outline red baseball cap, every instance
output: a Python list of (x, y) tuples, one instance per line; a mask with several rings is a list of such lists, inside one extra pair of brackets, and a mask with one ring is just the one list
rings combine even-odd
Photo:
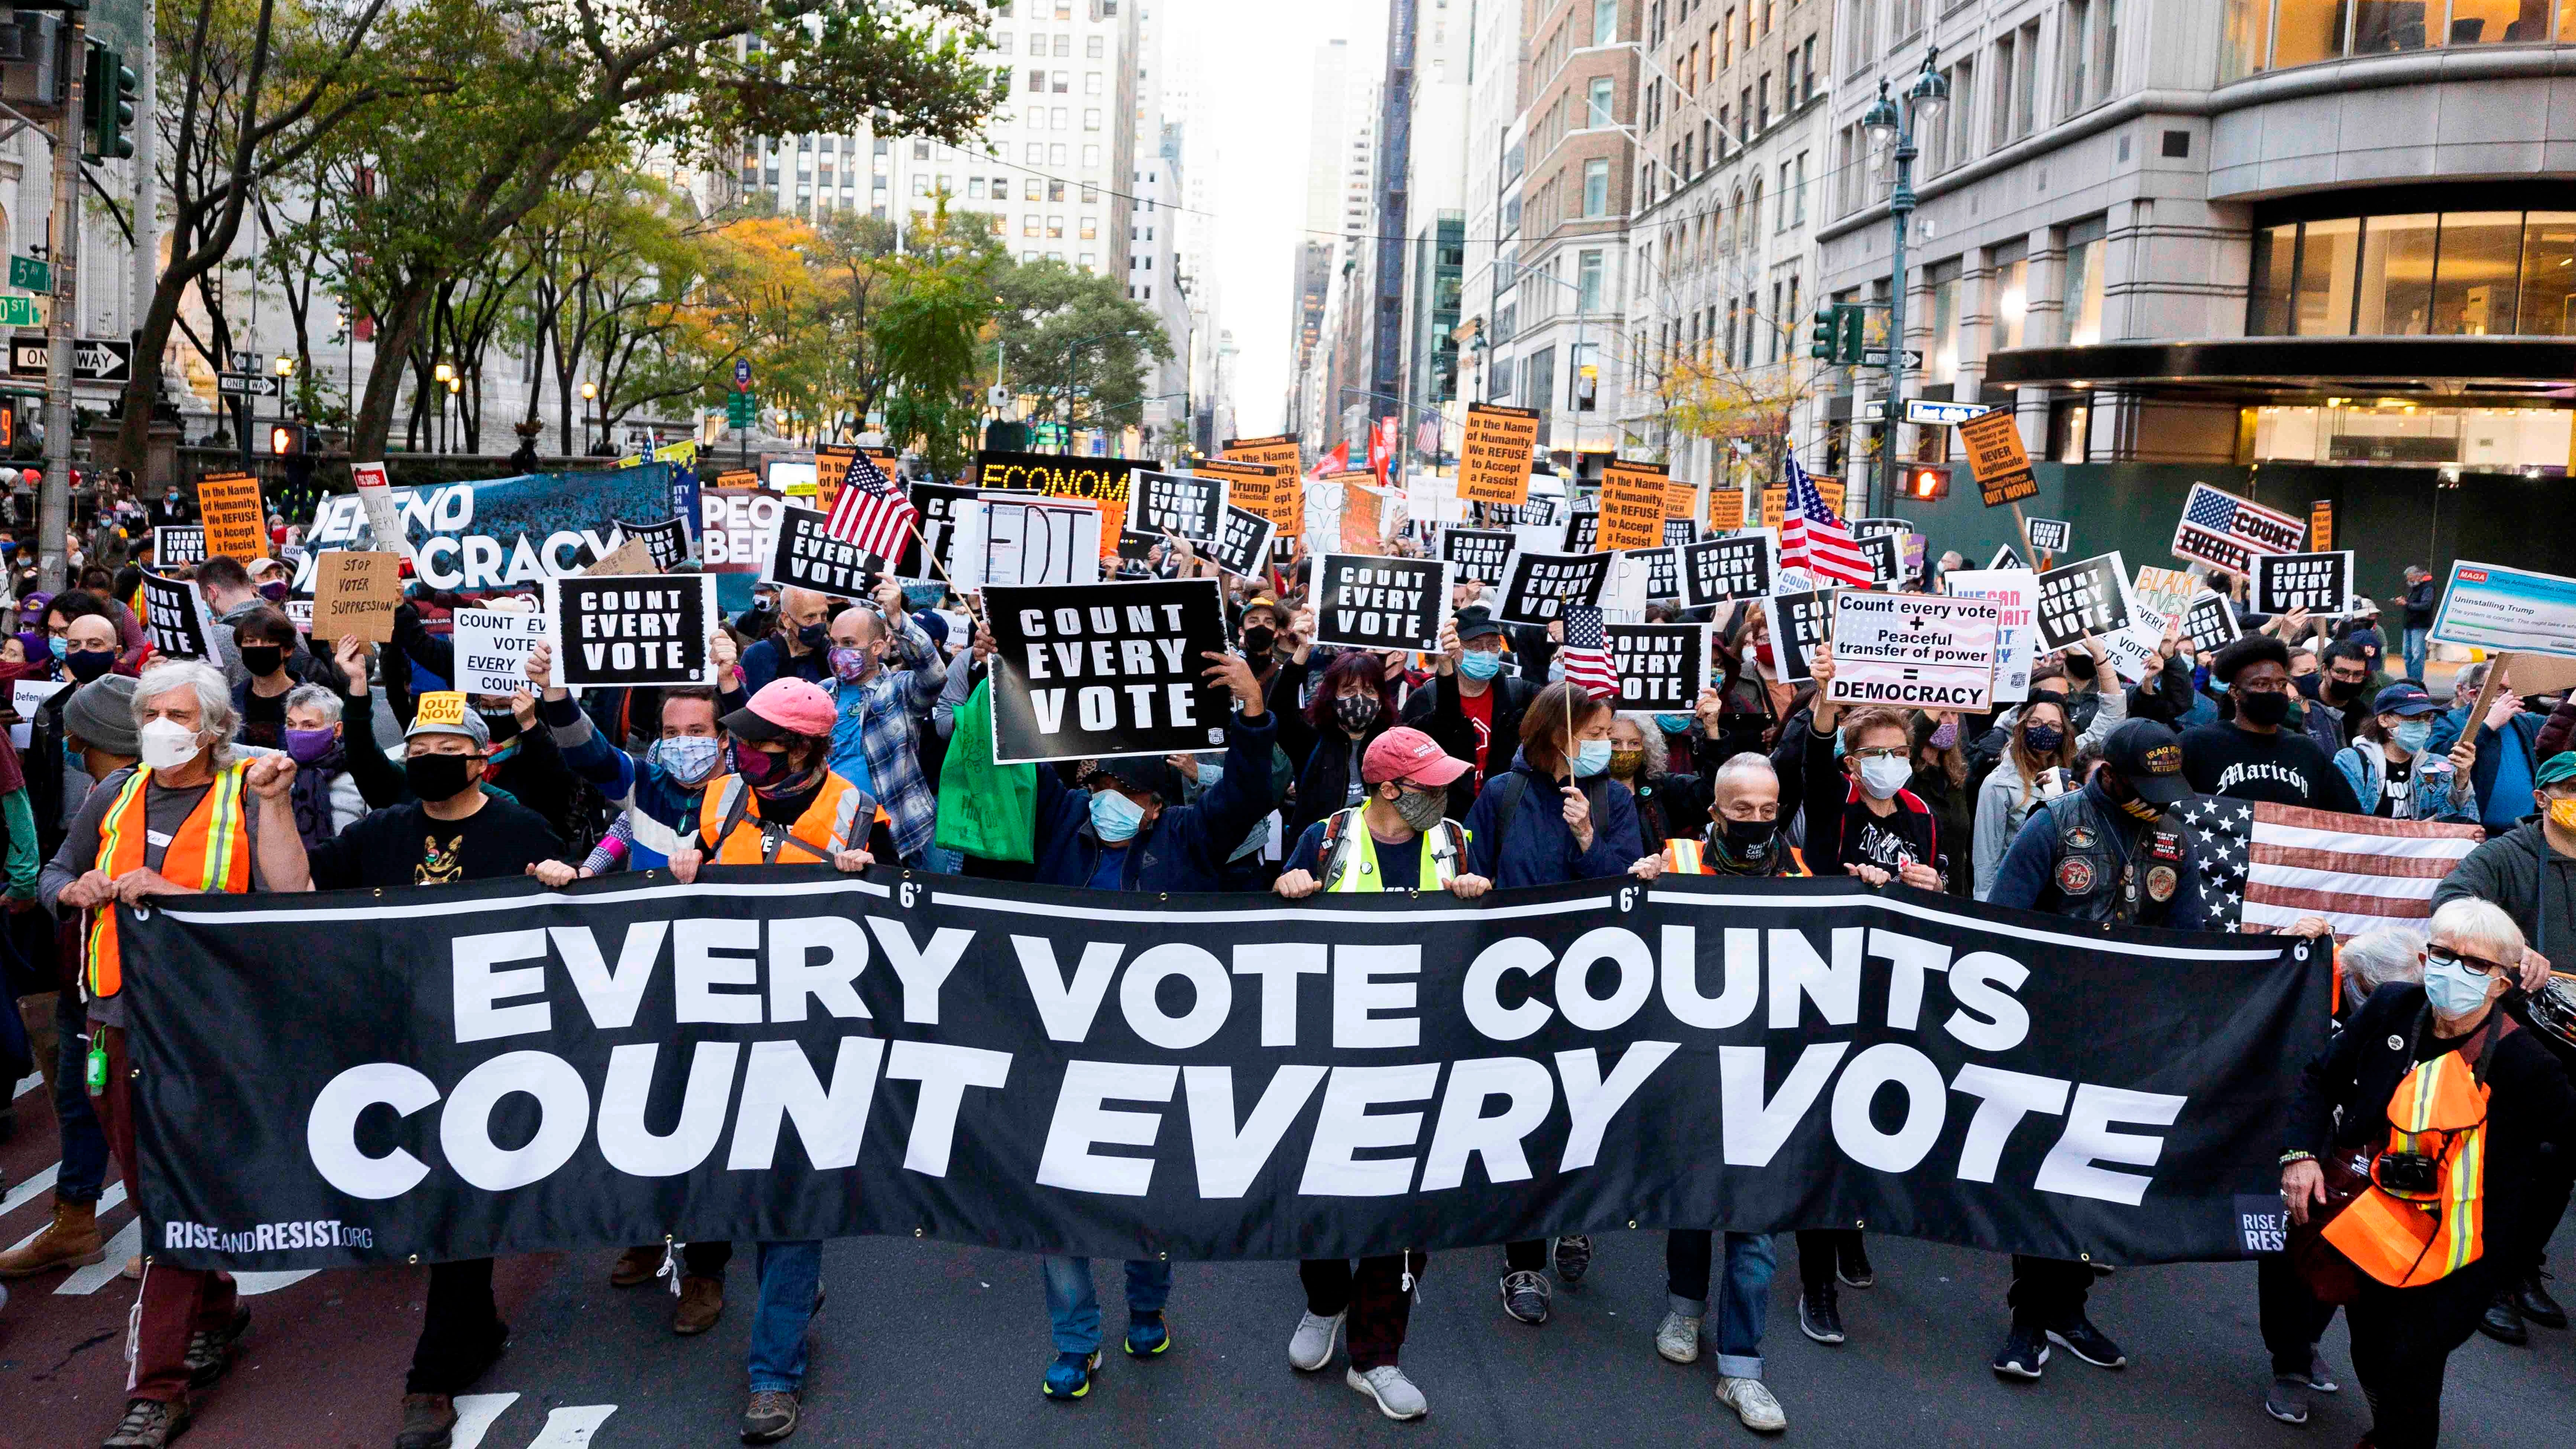
[(1361, 773), (1364, 784), (1375, 785), (1391, 781), (1428, 786), (1447, 786), (1470, 768), (1469, 763), (1447, 755), (1426, 733), (1407, 727), (1387, 730), (1368, 746), (1362, 759)]
[(771, 681), (752, 696), (744, 708), (726, 715), (720, 724), (738, 738), (755, 741), (775, 740), (787, 734), (828, 737), (833, 733), (837, 713), (833, 698), (813, 683), (800, 678), (788, 677)]

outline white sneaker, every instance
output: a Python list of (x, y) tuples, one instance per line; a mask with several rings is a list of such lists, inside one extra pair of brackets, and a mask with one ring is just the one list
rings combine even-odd
[(1309, 1372), (1323, 1368), (1331, 1360), (1337, 1335), (1344, 1322), (1343, 1313), (1325, 1317), (1304, 1313), (1287, 1349), (1292, 1368)]
[(1667, 1360), (1679, 1364), (1695, 1363), (1700, 1354), (1699, 1339), (1701, 1320), (1675, 1312), (1668, 1312), (1657, 1332), (1655, 1342), (1658, 1353)]
[(1759, 1379), (1721, 1376), (1716, 1396), (1735, 1410), (1745, 1427), (1762, 1432), (1778, 1432), (1787, 1429), (1785, 1413), (1771, 1392)]
[(1397, 1365), (1385, 1365), (1363, 1373), (1355, 1367), (1346, 1370), (1346, 1382), (1353, 1388), (1370, 1396), (1384, 1416), (1401, 1421), (1420, 1418), (1428, 1414), (1427, 1399)]

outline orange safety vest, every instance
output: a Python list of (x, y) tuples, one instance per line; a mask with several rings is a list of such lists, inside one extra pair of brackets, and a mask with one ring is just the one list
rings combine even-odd
[[(1708, 863), (1703, 843), (1698, 837), (1667, 837), (1663, 853), (1663, 868), (1667, 871), (1680, 874), (1718, 874)], [(1787, 859), (1789, 867), (1780, 874), (1803, 877), (1808, 874), (1799, 855), (1784, 844), (1779, 847)]]
[[(251, 853), (245, 817), (243, 780), (249, 761), (245, 757), (217, 770), (211, 785), (164, 851), (158, 873), (177, 884), (210, 892), (247, 893), (251, 884)], [(146, 800), (152, 771), (137, 765), (102, 818), (95, 867), (114, 879), (146, 866)], [(113, 904), (92, 909), (86, 935), (86, 986), (91, 999), (113, 997), (121, 991), (121, 954)]]
[(2323, 1228), (2323, 1237), (2372, 1278), (2391, 1287), (2413, 1287), (2435, 1282), (2479, 1259), (2485, 1248), (2482, 1219), (2487, 1111), (2491, 1091), (2462, 1051), (2453, 1050), (2414, 1067), (2399, 1083), (2387, 1106), (2391, 1129), (2387, 1153), (2416, 1153), (2433, 1158), (2438, 1166), (2435, 1191), (2429, 1195), (2401, 1194), (2384, 1187), (2375, 1161), (2372, 1182)]
[[(762, 819), (759, 797), (739, 775), (728, 775), (703, 794), (698, 837), (709, 864), (772, 864), (782, 860), (782, 851), (791, 847), (816, 861), (829, 863), (834, 853), (864, 844), (865, 825), (884, 812), (877, 810), (863, 817), (862, 809), (873, 804), (868, 794), (837, 773), (828, 773), (814, 801), (798, 819), (782, 828)], [(862, 832), (854, 842), (853, 828)]]

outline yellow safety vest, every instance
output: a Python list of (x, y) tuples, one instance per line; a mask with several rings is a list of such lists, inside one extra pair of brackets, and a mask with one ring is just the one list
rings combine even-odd
[[(1324, 842), (1325, 891), (1339, 893), (1377, 892), (1384, 890), (1382, 874), (1378, 869), (1374, 838), (1357, 816), (1364, 807), (1350, 807), (1328, 818)], [(1425, 888), (1444, 889), (1460, 873), (1459, 858), (1465, 846), (1466, 831), (1445, 819), (1437, 827), (1419, 834), (1421, 879)]]

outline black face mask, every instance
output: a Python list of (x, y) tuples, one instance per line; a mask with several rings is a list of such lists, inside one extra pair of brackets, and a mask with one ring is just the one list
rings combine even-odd
[(1250, 659), (1259, 660), (1270, 654), (1274, 650), (1276, 642), (1276, 632), (1268, 627), (1253, 626), (1244, 628), (1241, 638), (1244, 654)]
[(2291, 702), (2286, 692), (2245, 692), (2236, 695), (2237, 709), (2240, 716), (2248, 722), (2259, 727), (2277, 727), (2286, 721), (2290, 712)]
[(113, 650), (70, 649), (63, 655), (65, 670), (77, 681), (85, 683), (105, 675), (114, 667), (117, 656)]
[(1775, 844), (1777, 821), (1744, 821), (1723, 819), (1717, 822), (1725, 852), (1733, 859), (1749, 861), (1767, 857)]
[(2328, 700), (2337, 703), (2348, 702), (2358, 694), (2366, 681), (2343, 681), (2328, 677), (2322, 687), (2324, 695)]
[(797, 640), (808, 649), (820, 649), (828, 647), (830, 643), (829, 626), (825, 623), (815, 623), (802, 626), (797, 630)]
[(517, 715), (510, 710), (505, 708), (495, 711), (477, 709), (476, 713), (484, 720), (487, 729), (496, 744), (516, 737), (521, 731)]
[(2064, 669), (2069, 678), (2075, 680), (2089, 680), (2097, 677), (2096, 661), (2088, 653), (2071, 653), (2064, 659)]
[(282, 666), (284, 656), (282, 647), (274, 645), (243, 645), (239, 650), (242, 665), (254, 676), (264, 677), (273, 673)]
[(409, 756), (403, 765), (406, 783), (416, 797), (425, 802), (440, 802), (454, 798), (471, 786), (467, 771), (472, 760), (466, 756), (443, 754)]

